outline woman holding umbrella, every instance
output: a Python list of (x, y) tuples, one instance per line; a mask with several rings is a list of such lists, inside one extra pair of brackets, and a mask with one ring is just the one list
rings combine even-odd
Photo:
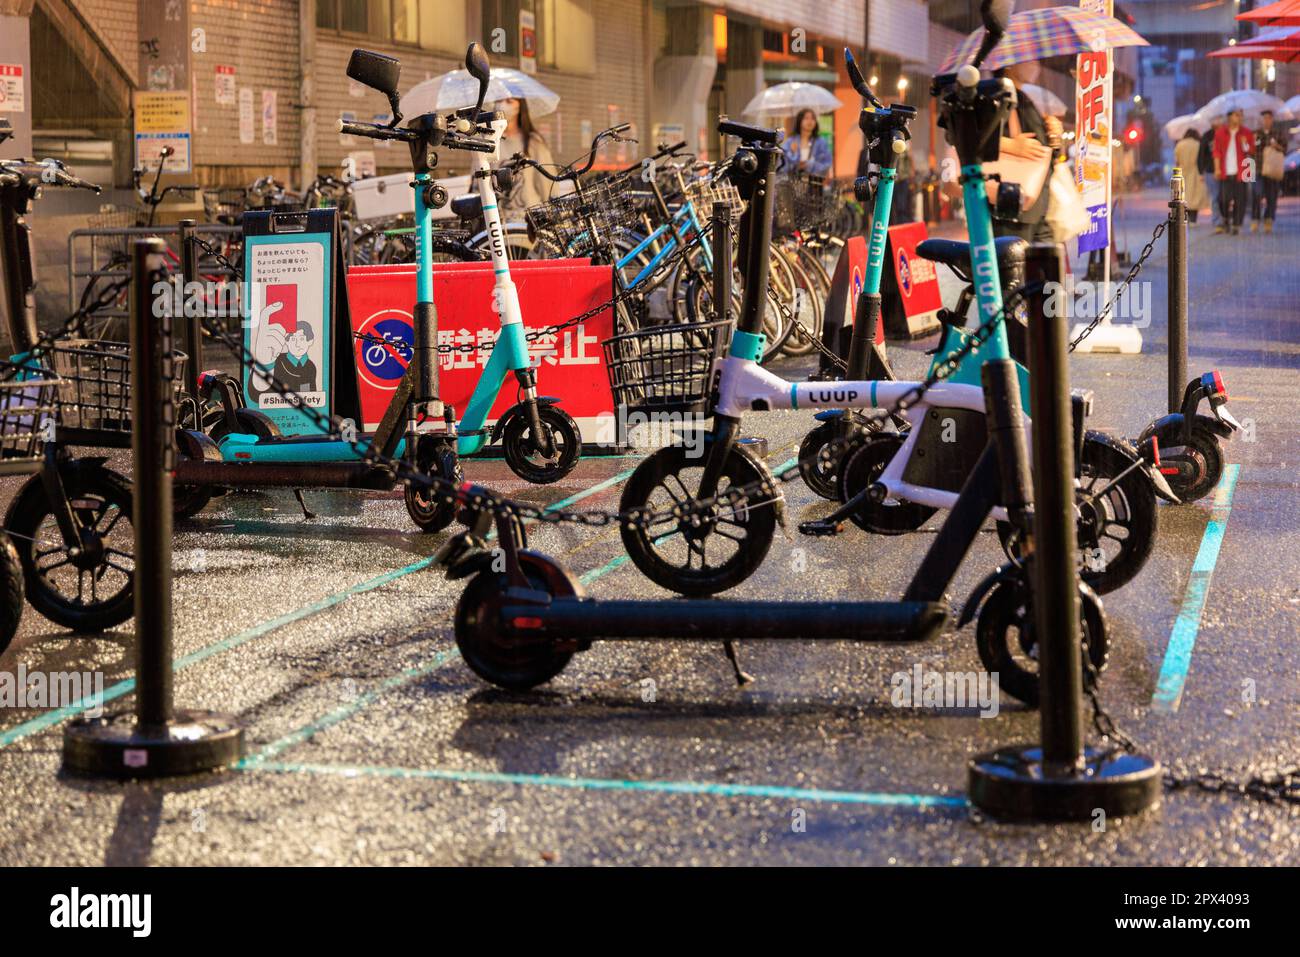
[(1201, 136), (1194, 126), (1189, 125), (1183, 135), (1176, 144), (1174, 153), (1175, 165), (1183, 171), (1186, 186), (1185, 199), (1188, 221), (1192, 224), (1196, 223), (1199, 210), (1209, 205), (1210, 199), (1204, 180), (1198, 169), (1198, 165), (1201, 148)]
[[(520, 154), (545, 166), (554, 166), (554, 159), (543, 135), (534, 127), (526, 98), (507, 98), (498, 103), (498, 108), (505, 113), (508, 125), (502, 137), (500, 154), (504, 159)], [(519, 218), (529, 207), (543, 203), (554, 196), (562, 195), (573, 190), (569, 182), (553, 184), (534, 168), (525, 167), (515, 175), (517, 186), (502, 206), (507, 219)]]
[(797, 171), (824, 178), (831, 170), (832, 160), (829, 144), (820, 134), (817, 113), (811, 108), (805, 107), (798, 112), (794, 121), (794, 133), (781, 145), (785, 159), (785, 170), (789, 172)]

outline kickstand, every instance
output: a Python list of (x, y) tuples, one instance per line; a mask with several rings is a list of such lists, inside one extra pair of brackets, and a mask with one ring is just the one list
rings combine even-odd
[(316, 514), (309, 510), (305, 502), (301, 488), (295, 488), (293, 491), (296, 499), (302, 509), (305, 519), (313, 519), (317, 517)]
[(754, 680), (753, 676), (746, 673), (740, 668), (735, 642), (731, 640), (724, 640), (723, 644), (726, 655), (732, 666), (737, 682), (738, 686), (742, 687)]

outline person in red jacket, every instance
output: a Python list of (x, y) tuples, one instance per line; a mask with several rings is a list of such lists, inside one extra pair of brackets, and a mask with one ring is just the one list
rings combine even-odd
[(1213, 151), (1216, 178), (1220, 183), (1219, 198), (1224, 225), (1216, 228), (1216, 232), (1239, 233), (1244, 217), (1250, 186), (1257, 174), (1255, 152), (1256, 143), (1253, 133), (1242, 125), (1242, 113), (1238, 110), (1229, 113), (1227, 122), (1215, 132)]

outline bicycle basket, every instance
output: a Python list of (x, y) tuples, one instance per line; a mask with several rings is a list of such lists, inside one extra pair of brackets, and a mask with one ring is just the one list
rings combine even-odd
[(720, 202), (726, 203), (730, 208), (732, 223), (737, 222), (745, 210), (745, 203), (736, 187), (729, 183), (711, 183), (706, 180), (698, 180), (688, 184), (686, 188), (687, 195), (695, 207), (696, 215), (703, 221), (712, 216), (715, 203)]
[(731, 320), (713, 322), (650, 327), (612, 337), (603, 343), (611, 390), (616, 406), (634, 412), (687, 415), (710, 414), (712, 410), (711, 373), (714, 362), (730, 344), (733, 327)]
[(537, 234), (545, 234), (557, 242), (563, 255), (569, 257), (589, 254), (594, 249), (593, 225), (603, 242), (627, 229), (637, 229), (641, 208), (628, 181), (607, 180), (583, 185), (581, 195), (577, 192), (530, 207), (526, 213), (531, 229)]
[(3, 373), (4, 378), (0, 380), (0, 462), (11, 464), (40, 461), (43, 454), (47, 422), (57, 421), (57, 393), (63, 382), (43, 371), (34, 375), (18, 366), (12, 366)]
[[(61, 428), (114, 433), (130, 433), (132, 424), (131, 395), (131, 355), (128, 343), (81, 339), (56, 340), (49, 348), (51, 363), (56, 374), (64, 384), (59, 401), (59, 424)], [(175, 391), (179, 392), (184, 378), (185, 354), (174, 350), (171, 375)]]
[(802, 230), (811, 230), (822, 226), (834, 219), (839, 209), (839, 200), (835, 193), (828, 190), (824, 181), (820, 178), (803, 175), (781, 176), (777, 183), (773, 230), (776, 234), (787, 234)]
[[(140, 211), (135, 207), (112, 204), (105, 204), (100, 207), (100, 211), (87, 217), (87, 225), (91, 230), (121, 230), (133, 228), (140, 224)], [(131, 237), (127, 234), (111, 235), (97, 237), (96, 247), (105, 251), (111, 256), (123, 256), (127, 254), (128, 242)]]

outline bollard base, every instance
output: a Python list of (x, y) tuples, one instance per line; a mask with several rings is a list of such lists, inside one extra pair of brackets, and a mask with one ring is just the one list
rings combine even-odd
[(158, 726), (139, 726), (134, 712), (123, 712), (98, 718), (82, 718), (68, 725), (64, 733), (63, 767), (68, 773), (131, 779), (139, 779), (186, 775), (221, 769), (232, 765), (243, 756), (243, 731), (230, 716), (210, 711), (178, 711), (170, 724)]
[(1043, 768), (1041, 747), (1035, 745), (1003, 748), (977, 756), (968, 765), (968, 793), (973, 805), (998, 819), (1021, 821), (1089, 821), (1101, 810), (1107, 816), (1124, 816), (1138, 813), (1154, 804), (1162, 792), (1162, 767), (1151, 757), (1085, 748), (1084, 767), (1075, 773), (1050, 773)]

